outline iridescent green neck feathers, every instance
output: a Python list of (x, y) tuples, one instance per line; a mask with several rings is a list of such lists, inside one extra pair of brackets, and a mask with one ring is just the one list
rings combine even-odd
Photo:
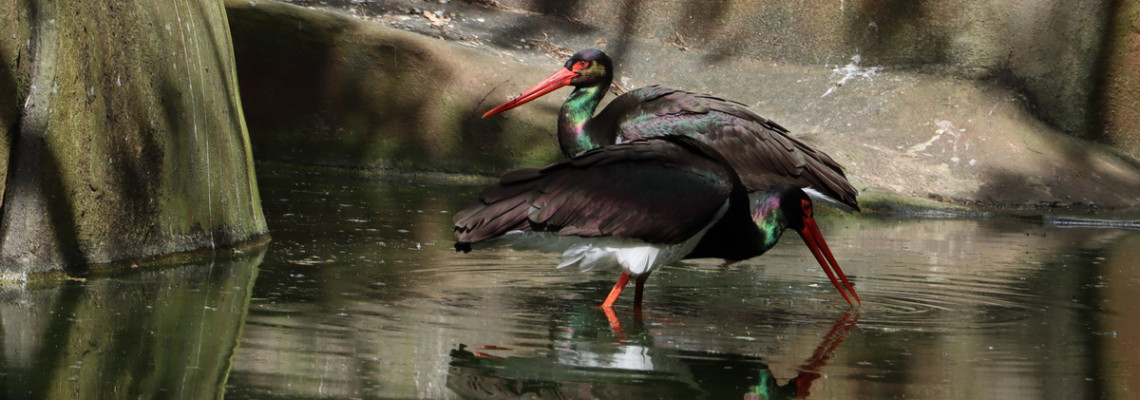
[(559, 113), (558, 133), (560, 145), (566, 156), (570, 157), (581, 152), (614, 143), (617, 138), (601, 138), (595, 133), (588, 129), (596, 109), (605, 93), (605, 88), (601, 86), (590, 86), (586, 87), (577, 87), (563, 104)]
[(767, 249), (773, 247), (778, 241), (783, 232), (787, 227), (787, 220), (780, 206), (780, 199), (776, 192), (761, 192), (753, 201), (753, 210), (752, 219), (763, 236), (762, 241), (763, 248)]

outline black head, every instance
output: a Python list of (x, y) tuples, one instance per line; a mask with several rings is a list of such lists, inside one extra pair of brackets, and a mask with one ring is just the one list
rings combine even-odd
[(575, 54), (565, 63), (564, 68), (579, 75), (571, 80), (571, 84), (575, 86), (591, 86), (603, 83), (608, 86), (613, 77), (613, 63), (611, 58), (600, 50), (594, 49), (587, 49), (579, 51)]
[[(787, 184), (779, 184), (768, 189), (770, 196), (767, 201), (770, 209), (778, 207), (779, 213), (776, 217), (776, 224), (783, 223), (786, 227), (794, 230), (799, 233), (827, 275), (829, 279), (849, 304), (853, 306), (862, 302), (832, 254), (814, 220), (812, 202), (803, 190), (795, 186)], [(754, 215), (754, 221), (763, 229), (762, 223), (771, 228), (772, 222), (763, 218), (764, 211), (759, 206)], [(758, 202), (757, 206), (763, 205)]]
[[(612, 60), (601, 51), (594, 49), (588, 49), (579, 52), (570, 58), (562, 69), (559, 69), (539, 83), (521, 93), (516, 97), (505, 102), (486, 112), (483, 117), (489, 117), (531, 101), (564, 86), (570, 85), (580, 88), (591, 88), (595, 87), (608, 88), (612, 81)], [(605, 92), (599, 91), (599, 95)]]
[(802, 231), (805, 226), (805, 222), (813, 219), (813, 205), (811, 199), (803, 190), (796, 186), (788, 184), (782, 183), (774, 186), (769, 190), (774, 191), (774, 198), (778, 199), (778, 206), (785, 221), (787, 227), (797, 231)]

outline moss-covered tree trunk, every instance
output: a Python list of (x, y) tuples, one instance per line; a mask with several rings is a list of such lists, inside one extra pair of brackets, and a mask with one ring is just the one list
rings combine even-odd
[(233, 244), (266, 233), (238, 94), (232, 49), (224, 7), (219, 0), (138, 1), (89, 1), (5, 0), (0, 5), (0, 141), (3, 202), (0, 206), (0, 280), (21, 280), (35, 274), (62, 270), (82, 274), (90, 265)]

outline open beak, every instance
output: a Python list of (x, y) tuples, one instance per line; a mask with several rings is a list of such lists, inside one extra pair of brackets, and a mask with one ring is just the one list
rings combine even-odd
[(498, 106), (483, 114), (483, 118), (495, 115), (531, 101), (557, 89), (570, 84), (570, 80), (580, 75), (576, 72), (573, 72), (566, 68), (561, 68), (537, 84), (523, 92), (516, 97)]
[[(817, 226), (813, 219), (809, 217), (804, 219), (804, 228), (799, 233), (835, 287), (849, 304), (853, 306), (857, 303), (861, 304), (861, 301), (848, 279), (833, 256)], [(853, 302), (846, 292), (849, 292), (854, 297), (855, 302)], [(842, 279), (843, 286), (839, 283)]]

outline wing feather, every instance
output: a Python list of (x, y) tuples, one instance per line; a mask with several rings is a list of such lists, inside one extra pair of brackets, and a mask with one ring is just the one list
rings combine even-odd
[(586, 152), (573, 159), (542, 168), (504, 174), (500, 182), (486, 189), (475, 204), (457, 213), (454, 218), (457, 248), (497, 237), (513, 230), (549, 232), (557, 235), (590, 237), (613, 236), (638, 239), (651, 243), (675, 244), (691, 237), (711, 222), (728, 199), (734, 185), (739, 185), (739, 180), (720, 155), (707, 146), (687, 137), (669, 137), (629, 142)]
[(736, 171), (749, 191), (765, 190), (772, 185), (783, 182), (802, 187), (810, 187), (848, 207), (858, 209), (856, 189), (849, 183), (841, 166), (829, 156), (792, 136), (786, 128), (748, 109), (745, 105), (713, 96), (653, 86), (628, 92), (617, 98), (591, 121), (588, 129), (610, 129), (619, 131), (623, 140), (673, 135), (699, 136), (702, 141), (721, 152)]

